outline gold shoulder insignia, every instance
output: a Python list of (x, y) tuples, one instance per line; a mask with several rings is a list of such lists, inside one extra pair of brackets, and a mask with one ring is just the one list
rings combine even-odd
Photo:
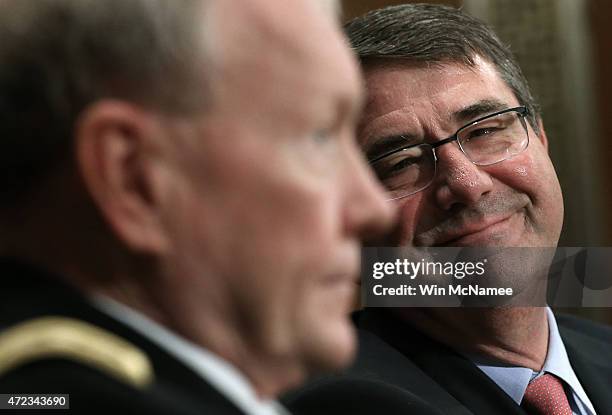
[(152, 382), (154, 377), (152, 365), (146, 354), (130, 343), (112, 333), (88, 323), (74, 319), (56, 316), (48, 316), (20, 323), (0, 333), (0, 376), (7, 372), (27, 363), (42, 359), (61, 358), (76, 361), (87, 366), (93, 367), (121, 381), (138, 388), (144, 388)]

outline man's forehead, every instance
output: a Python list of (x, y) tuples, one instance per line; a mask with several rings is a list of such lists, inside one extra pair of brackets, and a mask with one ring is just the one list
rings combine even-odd
[[(228, 97), (227, 88), (238, 89), (244, 94), (248, 91), (260, 100), (273, 99), (277, 102), (286, 101), (284, 106), (303, 107), (317, 104), (310, 98), (323, 100), (330, 96), (336, 96), (345, 101), (353, 101), (361, 92), (361, 84), (355, 59), (341, 37), (341, 32), (329, 5), (325, 6), (325, 1), (299, 0), (288, 2), (279, 2), (275, 0), (260, 0), (227, 2), (218, 0), (211, 13), (213, 29), (217, 37), (213, 51), (219, 81), (215, 87), (226, 91), (217, 95)], [(245, 7), (238, 7), (242, 2)]]
[[(418, 99), (429, 100), (439, 99), (444, 102), (448, 102), (451, 96), (449, 89), (460, 88), (466, 85), (474, 89), (497, 89), (501, 83), (505, 85), (493, 64), (478, 57), (474, 57), (474, 65), (469, 65), (462, 62), (414, 62), (401, 59), (387, 59), (383, 61), (379, 60), (373, 63), (367, 63), (364, 67), (364, 73), (370, 101), (377, 105), (389, 100), (394, 106), (403, 99), (408, 103)], [(461, 91), (464, 96), (465, 91)]]
[(256, 0), (228, 1), (218, 0), (211, 3), (209, 24), (213, 26), (212, 32), (216, 38), (216, 43), (222, 45), (215, 50), (223, 56), (235, 55), (272, 56), (276, 53), (292, 54), (291, 59), (306, 60), (308, 54), (316, 56), (318, 52), (325, 52), (326, 48), (322, 47), (313, 47), (321, 31), (323, 36), (328, 35), (329, 27), (323, 23), (325, 19), (332, 20), (332, 15), (322, 2), (313, 2), (309, 0), (296, 0), (289, 2), (281, 2), (270, 0)]
[[(296, 68), (313, 69), (320, 66), (323, 73), (331, 67), (345, 64), (346, 57), (350, 52), (342, 42), (331, 5), (332, 0), (295, 0), (288, 2), (272, 0), (226, 1), (218, 0), (212, 3), (208, 22), (212, 27), (213, 55), (224, 69), (235, 64), (245, 69), (252, 65), (261, 66), (268, 65), (274, 69), (292, 66)], [(342, 55), (342, 59), (338, 59), (337, 55)]]
[(470, 121), (476, 117), (519, 104), (511, 90), (501, 78), (493, 64), (481, 59), (475, 59), (475, 66), (452, 62), (430, 65), (397, 60), (387, 63), (379, 61), (365, 66), (365, 76), (368, 95), (367, 104), (359, 128), (360, 141), (364, 144), (382, 136), (402, 134), (401, 128), (425, 122), (431, 122), (451, 128)]

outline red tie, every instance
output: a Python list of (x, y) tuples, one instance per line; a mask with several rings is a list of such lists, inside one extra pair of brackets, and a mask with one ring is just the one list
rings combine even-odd
[(526, 390), (521, 406), (531, 415), (572, 415), (572, 411), (570, 406), (561, 381), (553, 375), (546, 373), (530, 382)]

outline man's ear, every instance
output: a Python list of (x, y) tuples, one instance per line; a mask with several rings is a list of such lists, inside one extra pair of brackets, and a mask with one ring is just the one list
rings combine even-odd
[(76, 161), (83, 183), (103, 217), (118, 240), (135, 252), (149, 254), (158, 254), (168, 250), (168, 242), (161, 215), (163, 210), (159, 203), (154, 177), (155, 161), (155, 141), (161, 133), (159, 122), (153, 115), (122, 101), (105, 100), (95, 103), (83, 112), (76, 124), (75, 133), (75, 153)]
[(542, 118), (538, 118), (538, 126), (539, 132), (538, 137), (542, 143), (545, 149), (548, 151), (548, 141), (545, 130), (543, 124)]

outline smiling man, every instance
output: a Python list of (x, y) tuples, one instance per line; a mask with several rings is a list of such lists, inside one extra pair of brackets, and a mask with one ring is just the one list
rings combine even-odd
[(362, 145), (382, 183), (390, 190), (389, 195), (400, 208), (401, 218), (397, 244), (420, 246), (556, 246), (562, 224), (563, 206), (559, 183), (547, 152), (547, 139), (533, 104), (525, 106), (501, 78), (493, 63), (475, 54), (472, 64), (440, 61), (430, 68), (417, 61), (389, 61), (373, 58), (366, 63), (366, 81), (369, 97), (359, 136)]
[[(396, 6), (374, 11), (347, 24), (346, 29), (363, 66), (368, 94), (364, 115), (358, 129), (359, 141), (381, 183), (388, 189), (388, 200), (399, 208), (400, 220), (392, 238), (386, 241), (387, 245), (426, 247), (556, 247), (561, 230), (563, 214), (561, 189), (548, 153), (548, 141), (536, 103), (512, 54), (486, 25), (459, 10), (443, 6), (421, 4)], [(556, 316), (546, 307), (433, 308), (366, 309), (357, 315), (357, 325), (361, 330), (359, 359), (346, 376), (328, 379), (305, 389), (289, 398), (296, 413), (305, 413), (322, 401), (332, 414), (349, 407), (351, 413), (536, 414), (612, 414), (608, 390), (612, 387), (612, 330), (572, 318)], [(354, 408), (348, 401), (353, 389), (372, 399), (371, 407)], [(522, 265), (531, 271), (530, 263)]]
[(348, 317), (358, 276), (360, 238), (381, 233), (391, 224), (392, 212), (355, 142), (355, 125), (363, 99), (358, 69), (332, 13), (332, 1), (214, 0), (0, 0), (0, 205), (0, 389), (0, 409), (20, 405), (19, 395), (33, 394), (37, 406), (46, 400), (39, 394), (68, 394), (51, 401), (68, 405), (73, 413), (222, 414), (270, 415), (286, 413), (274, 399), (282, 391), (303, 381), (309, 374), (346, 366), (355, 353), (355, 334)]

